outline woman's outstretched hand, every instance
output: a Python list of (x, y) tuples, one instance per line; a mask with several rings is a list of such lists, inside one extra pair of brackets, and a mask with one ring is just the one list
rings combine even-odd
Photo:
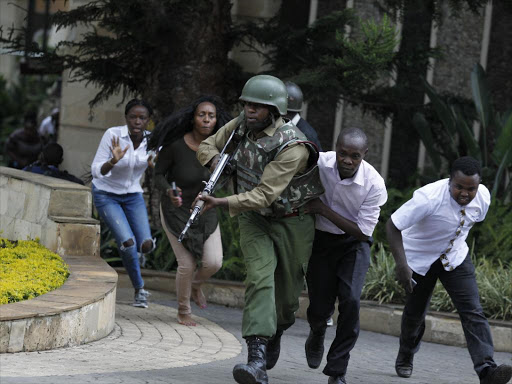
[(122, 159), (128, 150), (129, 149), (129, 145), (124, 149), (122, 149), (119, 143), (119, 137), (114, 136), (112, 139), (111, 144), (111, 152), (113, 157), (112, 157), (111, 161), (112, 165), (116, 164), (118, 161)]

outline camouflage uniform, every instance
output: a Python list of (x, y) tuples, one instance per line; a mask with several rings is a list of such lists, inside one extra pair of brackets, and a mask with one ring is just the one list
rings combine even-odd
[[(244, 256), (247, 269), (245, 300), (242, 329), (242, 337), (257, 336), (272, 337), (277, 330), (284, 331), (294, 323), (299, 304), (298, 299), (304, 287), (304, 277), (314, 237), (314, 220), (312, 215), (302, 213), (302, 206), (309, 200), (323, 193), (316, 162), (318, 154), (314, 146), (306, 144), (310, 150), (309, 166), (304, 173), (294, 176), (288, 186), (269, 207), (262, 207), (257, 211), (242, 212), (239, 217), (240, 231), (240, 243)], [(289, 122), (277, 128), (273, 136), (253, 140), (246, 136), (235, 156), (237, 173), (236, 180), (238, 194), (249, 191), (258, 185), (266, 165), (272, 161), (278, 153), (293, 143), (308, 140), (292, 123)]]

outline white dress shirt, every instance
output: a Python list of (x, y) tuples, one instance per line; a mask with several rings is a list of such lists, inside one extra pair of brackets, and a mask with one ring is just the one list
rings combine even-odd
[(55, 134), (55, 126), (52, 119), (52, 116), (47, 116), (47, 117), (43, 119), (38, 130), (40, 135), (42, 136), (53, 135)]
[[(91, 166), (91, 171), (93, 178), (92, 183), (100, 190), (117, 194), (122, 194), (138, 192), (143, 192), (140, 183), (141, 178), (148, 165), (148, 155), (146, 150), (147, 144), (146, 136), (136, 150), (129, 136), (128, 126), (124, 125), (110, 128), (104, 133)], [(101, 168), (103, 164), (112, 158), (111, 146), (113, 137), (119, 137), (119, 144), (122, 149), (130, 147), (123, 158), (105, 175), (101, 175)], [(150, 132), (146, 131), (145, 136)]]
[(297, 112), (291, 120), (292, 123), (296, 126), (299, 121), (301, 118), (300, 114), (298, 113)]
[[(337, 168), (336, 157), (336, 151), (319, 152), (318, 163), (321, 181), (325, 189), (325, 193), (320, 196), (321, 201), (344, 218), (356, 223), (363, 234), (367, 236), (371, 236), (378, 221), (381, 206), (387, 201), (387, 193), (384, 180), (372, 165), (363, 160), (354, 176), (348, 179), (341, 179)], [(335, 234), (343, 234), (344, 232), (329, 220), (320, 215), (316, 215), (316, 229)]]
[(413, 197), (392, 214), (391, 219), (398, 230), (402, 231), (403, 244), (408, 264), (413, 271), (424, 276), (428, 271), (433, 263), (442, 256), (442, 262), (446, 270), (452, 270), (461, 264), (467, 256), (468, 247), (465, 241), (471, 228), (475, 222), (483, 221), (487, 213), (490, 203), (490, 195), (488, 190), (484, 185), (480, 184), (475, 198), (467, 205), (461, 207), (451, 196), (449, 190), (449, 179), (443, 179), (425, 186), (415, 191)]

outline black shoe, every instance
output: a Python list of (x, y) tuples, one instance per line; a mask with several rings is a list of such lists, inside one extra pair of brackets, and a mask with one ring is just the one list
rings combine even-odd
[(269, 370), (273, 368), (276, 364), (279, 358), (280, 352), (281, 337), (284, 331), (278, 329), (273, 337), (268, 340), (267, 346), (267, 350), (266, 369)]
[(480, 380), (481, 384), (507, 384), (512, 377), (512, 366), (503, 364), (497, 367), (488, 369), (488, 372), (484, 378)]
[(248, 347), (248, 364), (237, 364), (233, 370), (233, 376), (236, 382), (240, 384), (268, 384), (268, 377), (266, 371), (266, 356), (267, 340), (259, 337), (250, 337), (246, 339)]
[(414, 354), (409, 354), (401, 352), (399, 352), (397, 358), (396, 357), (395, 369), (398, 376), (401, 377), (407, 378), (411, 376), (412, 375), (413, 367), (413, 362)]
[(323, 330), (323, 333), (316, 333), (311, 330), (305, 344), (305, 350), (307, 362), (309, 367), (315, 369), (319, 367), (321, 363), (323, 357), (324, 351), (324, 344), (325, 330)]
[(344, 376), (330, 376), (328, 380), (328, 384), (347, 384), (347, 383)]

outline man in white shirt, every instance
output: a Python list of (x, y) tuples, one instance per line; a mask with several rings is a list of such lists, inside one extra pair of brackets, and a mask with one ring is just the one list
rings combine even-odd
[(396, 276), (408, 293), (401, 323), (400, 348), (395, 365), (396, 373), (402, 377), (410, 377), (412, 373), (414, 354), (418, 351), (425, 328), (425, 317), (432, 293), (438, 278), (449, 294), (459, 314), (474, 368), (482, 384), (506, 384), (512, 376), (512, 367), (508, 365), (497, 366), (493, 359), (493, 344), (489, 326), (481, 306), (472, 261), (465, 241), (472, 226), (476, 223), (484, 220), (490, 204), (490, 195), (488, 189), (481, 183), (481, 170), (478, 161), (468, 156), (457, 159), (452, 165), (450, 177), (427, 185), (415, 191), (413, 197), (396, 211), (386, 223), (387, 235), (396, 264)]
[(380, 208), (387, 200), (387, 193), (384, 181), (379, 174), (364, 158), (368, 152), (367, 138), (364, 132), (357, 128), (349, 128), (342, 131), (337, 140), (336, 151), (321, 152), (318, 162), (320, 177), (326, 192), (319, 198), (307, 204), (309, 212), (316, 213), (315, 238), (306, 276), (310, 303), (307, 312), (308, 321), (311, 329), (305, 347), (308, 365), (312, 368), (319, 368), (324, 351), (324, 338), (327, 325), (326, 321), (333, 312), (337, 297), (339, 301), (339, 314), (336, 335), (327, 356), (327, 365), (322, 372), (329, 376), (328, 384), (346, 384), (345, 376), (351, 351), (357, 340), (359, 332), (359, 315), (360, 297), (370, 260), (371, 236), (379, 218)]

